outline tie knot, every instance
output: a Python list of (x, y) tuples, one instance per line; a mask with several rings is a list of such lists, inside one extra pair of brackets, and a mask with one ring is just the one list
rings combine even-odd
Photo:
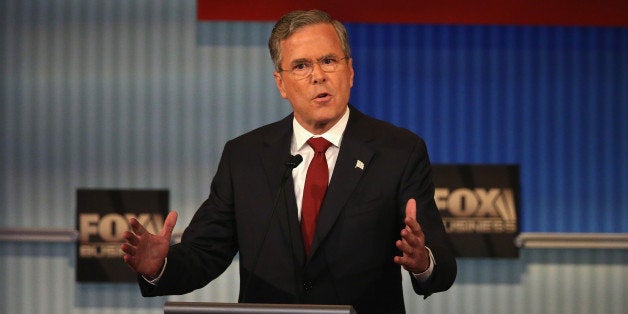
[(315, 153), (325, 153), (327, 149), (331, 146), (331, 142), (330, 142), (322, 137), (313, 138), (315, 137), (308, 139), (307, 143), (314, 149)]

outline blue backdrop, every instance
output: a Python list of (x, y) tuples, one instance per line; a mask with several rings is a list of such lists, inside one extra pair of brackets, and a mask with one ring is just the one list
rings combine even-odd
[(628, 107), (628, 28), (499, 26), (449, 26), (348, 24), (356, 77), (351, 101), (364, 112), (414, 131), (426, 139), (433, 163), (476, 163), (519, 164), (521, 168), (521, 232), (628, 232)]

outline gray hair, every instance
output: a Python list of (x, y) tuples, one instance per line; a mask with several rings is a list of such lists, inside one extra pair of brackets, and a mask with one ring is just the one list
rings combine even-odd
[(305, 26), (323, 23), (328, 23), (334, 26), (340, 40), (342, 50), (346, 58), (351, 58), (351, 54), (347, 30), (342, 23), (331, 18), (329, 14), (320, 10), (314, 10), (304, 11), (298, 10), (287, 13), (278, 20), (271, 33), (268, 43), (271, 58), (277, 71), (281, 71), (280, 66), (282, 59), (280, 48), (280, 42), (286, 39), (299, 29)]

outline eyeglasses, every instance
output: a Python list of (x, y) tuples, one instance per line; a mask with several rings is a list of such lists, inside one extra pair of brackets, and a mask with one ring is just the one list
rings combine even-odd
[[(291, 68), (286, 70), (280, 69), (279, 72), (286, 71), (292, 74), (296, 79), (300, 79), (305, 78), (311, 75), (313, 71), (314, 67), (314, 63), (310, 60), (298, 60), (294, 62)], [(339, 65), (340, 61), (347, 59), (347, 57), (345, 57), (338, 59), (334, 57), (324, 57), (315, 61), (320, 67), (323, 72), (333, 72), (337, 70)]]

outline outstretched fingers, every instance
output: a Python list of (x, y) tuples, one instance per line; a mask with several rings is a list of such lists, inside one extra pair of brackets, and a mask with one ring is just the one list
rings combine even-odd
[(400, 231), (401, 238), (395, 242), (397, 248), (401, 251), (402, 255), (394, 257), (394, 262), (402, 266), (407, 270), (417, 273), (427, 268), (424, 264), (426, 253), (424, 234), (423, 233), (421, 227), (416, 218), (416, 201), (413, 199), (409, 199), (406, 205), (406, 216), (404, 221), (405, 227)]
[(126, 243), (122, 243), (124, 244), (121, 244), (121, 250), (125, 253), (132, 256), (136, 255), (137, 249), (135, 246), (130, 245)]
[(165, 220), (163, 230), (162, 228), (161, 234), (163, 237), (169, 240), (171, 239), (174, 227), (175, 227), (178, 217), (178, 213), (175, 211), (171, 211), (168, 215)]
[(139, 240), (137, 236), (133, 233), (128, 231), (125, 231), (123, 234), (123, 238), (131, 245), (136, 246), (139, 244)]
[(141, 236), (148, 232), (136, 218), (131, 218), (129, 221), (132, 230), (137, 236)]

